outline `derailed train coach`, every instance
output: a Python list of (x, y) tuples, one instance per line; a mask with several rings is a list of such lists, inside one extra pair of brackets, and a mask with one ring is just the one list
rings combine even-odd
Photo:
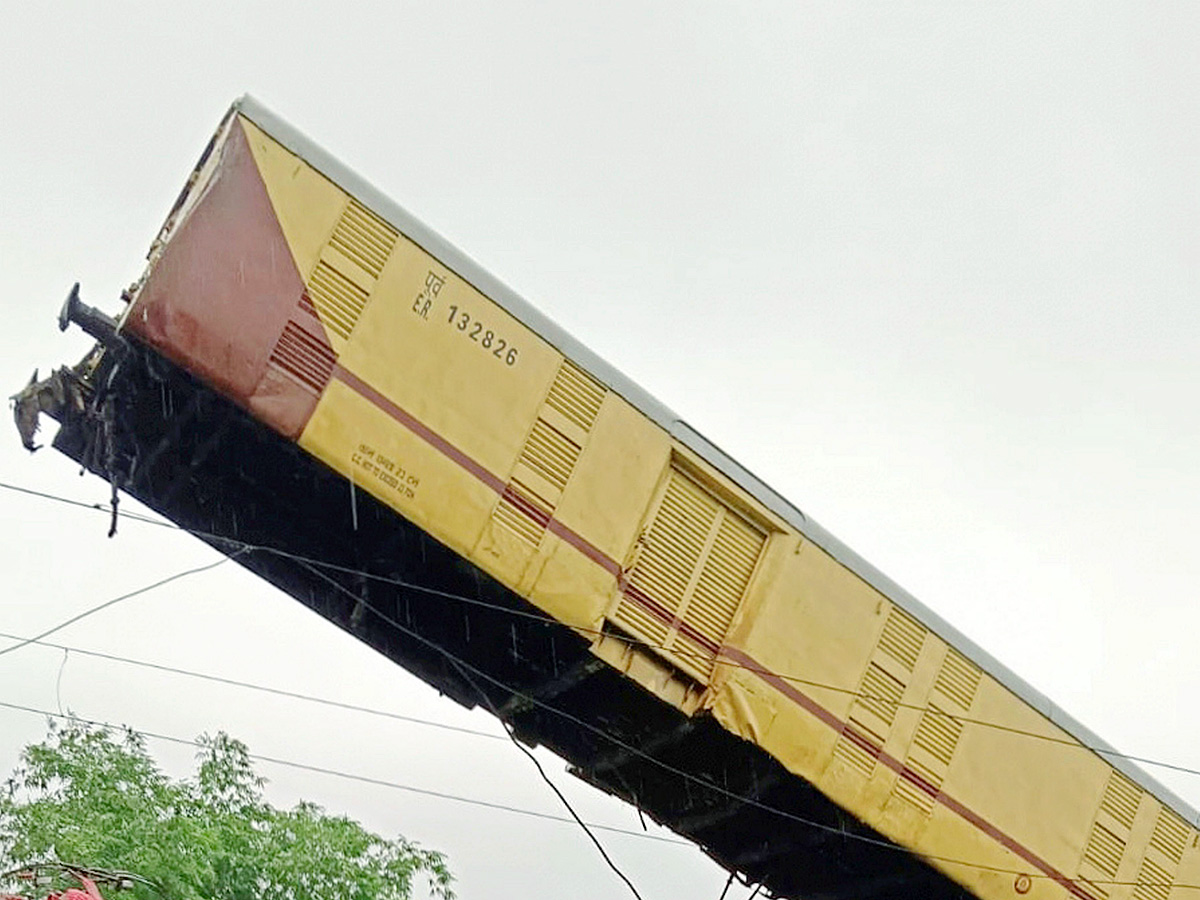
[(1200, 879), (1195, 811), (1141, 772), (449, 244), (260, 104), (244, 97), (227, 114), (171, 211), (117, 321), (71, 300), (63, 312), (101, 339), (93, 353), (19, 395), (16, 413), (28, 439), (39, 410), (60, 420), (55, 446), (237, 559), (464, 704), (485, 704), (527, 742), (545, 744), (571, 762), (574, 772), (693, 840), (721, 864), (778, 897), (1181, 899)]

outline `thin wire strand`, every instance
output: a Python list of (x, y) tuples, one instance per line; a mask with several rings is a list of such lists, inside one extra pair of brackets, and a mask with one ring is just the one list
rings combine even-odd
[[(1043, 873), (997, 866), (917, 851), (882, 839), (847, 831), (843, 828), (825, 824), (767, 804), (755, 798), (736, 793), (663, 761), (580, 718), (509, 685), (467, 662), (433, 641), (401, 624), (340, 583), (311, 566), (306, 566), (309, 571), (363, 606), (383, 621), (425, 646), (441, 654), (456, 666), (467, 670), (513, 696), (583, 728), (621, 749), (640, 758), (669, 773), (726, 797), (817, 830), (851, 840), (910, 855), (930, 863), (940, 863), (1011, 875), (1026, 875), (1032, 878), (1050, 879), (1055, 876)], [(1093, 884), (1109, 883), (1092, 880)], [(1139, 881), (1128, 884), (1145, 884)]]
[[(150, 670), (199, 679), (224, 685), (253, 690), (298, 700), (307, 701), (336, 708), (378, 716), (404, 722), (439, 728), (444, 730), (497, 740), (506, 740), (505, 736), (377, 709), (233, 679), (82, 648), (44, 641), (36, 641), (36, 645), (82, 656), (146, 668)], [(16, 635), (0, 632), (0, 638), (21, 639)], [(60, 702), (59, 714), (66, 718), (70, 718), (62, 711)], [(840, 831), (842, 836), (854, 838), (850, 834)], [(1027, 874), (1014, 871), (1009, 874)], [(524, 747), (518, 744), (519, 748), (524, 751)], [(646, 827), (643, 820), (643, 832)]]
[(57, 707), (61, 715), (63, 713), (62, 694), (62, 683), (64, 674), (69, 658), (70, 653), (69, 649), (64, 648), (63, 653), (63, 657), (57, 674), (55, 688)]
[(630, 891), (637, 900), (644, 900), (631, 880), (613, 860), (605, 848), (588, 825), (577, 813), (569, 801), (555, 783), (551, 780), (538, 759), (530, 750), (518, 741), (510, 728), (506, 725), (506, 731), (513, 743), (533, 764), (544, 782), (548, 785), (597, 849), (606, 863), (628, 887)]
[[(487, 604), (483, 601), (475, 601), (460, 595), (399, 580), (373, 575), (369, 572), (351, 569), (346, 566), (323, 562), (323, 560), (309, 559), (296, 554), (270, 547), (248, 544), (244, 541), (225, 538), (220, 535), (207, 535), (197, 532), (189, 533), (225, 542), (230, 545), (239, 547), (238, 551), (230, 555), (229, 560), (243, 553), (252, 552), (272, 553), (297, 563), (342, 593), (353, 599), (384, 622), (444, 656), (459, 666), (466, 667), (471, 672), (526, 702), (531, 703), (580, 726), (624, 750), (641, 758), (670, 773), (734, 800), (788, 819), (808, 827), (843, 836), (848, 839), (884, 848), (891, 851), (906, 853), (930, 863), (941, 863), (945, 865), (956, 865), (983, 871), (993, 871), (1008, 875), (1025, 875), (1036, 878), (1050, 878), (1055, 877), (1041, 872), (1032, 872), (1025, 870), (1011, 869), (980, 863), (974, 863), (968, 860), (937, 856), (936, 854), (922, 853), (894, 844), (890, 841), (872, 838), (868, 835), (857, 834), (800, 816), (764, 803), (757, 799), (733, 792), (700, 778), (648, 754), (635, 746), (624, 742), (588, 722), (536, 698), (523, 693), (512, 686), (504, 683), (464, 661), (432, 641), (400, 623), (342, 584), (319, 570), (316, 566), (321, 566), (347, 574), (360, 575), (373, 580), (388, 582), (398, 586), (466, 602), (479, 602), (479, 604), (491, 606), (505, 612), (517, 612), (501, 606)], [(989, 725), (1033, 737), (1056, 740), (1056, 743), (1065, 743), (1075, 746), (1083, 746), (1074, 742), (1064, 742), (1060, 739), (1049, 738), (1033, 732), (1024, 732), (996, 724), (982, 721), (975, 721), (980, 725)], [(803, 679), (795, 679), (803, 683), (861, 696), (860, 692), (809, 682)], [(1094, 884), (1127, 884), (1149, 886), (1160, 882), (1122, 882), (1089, 880)], [(1115, 756), (1120, 756), (1144, 762), (1153, 762), (1132, 757), (1102, 748), (1083, 748)], [(1177, 884), (1163, 883), (1170, 887), (1200, 890), (1200, 884)], [(532, 616), (553, 624), (561, 624), (548, 617)], [(1171, 766), (1169, 762), (1161, 764), (1198, 774), (1197, 770)], [(172, 578), (180, 577), (191, 572), (182, 572)], [(222, 561), (203, 568), (209, 568), (227, 561)], [(262, 757), (264, 761), (275, 762), (269, 757)], [(55, 627), (55, 631), (69, 623)], [(0, 487), (7, 487), (4, 482), (0, 482)], [(187, 533), (188, 529), (175, 527)], [(49, 499), (61, 499), (52, 497)]]
[(502, 719), (487, 693), (480, 688), (466, 669), (462, 668), (458, 661), (451, 658), (450, 661), (475, 691), (488, 709), (500, 721), (511, 743), (531, 761), (542, 779), (550, 788), (570, 814), (573, 820), (578, 823), (611, 870), (624, 882), (637, 900), (643, 900), (635, 885), (615, 862), (589, 827), (577, 813), (572, 805), (555, 783), (550, 779), (540, 762), (532, 752), (518, 740), (511, 726)]
[[(997, 722), (949, 712), (932, 705), (899, 701), (858, 690), (785, 673), (771, 673), (784, 681), (798, 685), (940, 716), (959, 723), (973, 725), (1093, 753), (1107, 760), (1120, 759), (1190, 775), (1200, 775), (1200, 769), (1141, 755), (1126, 753), (1110, 748), (1086, 743), (1078, 739), (1058, 737)], [(302, 564), (306, 564), (342, 574), (350, 574), (369, 580), (518, 617), (561, 626), (561, 622), (545, 614), (512, 608), (471, 597), (302, 555), (265, 545), (258, 545), (199, 530), (187, 528), (134, 513), (120, 512), (122, 517), (173, 529), (207, 541), (218, 542), (240, 550), (267, 553)], [(759, 668), (717, 656), (716, 658), (675, 648), (668, 648), (645, 641), (631, 640), (632, 645), (652, 651), (668, 651), (679, 656), (692, 656), (725, 668), (743, 670), (759, 674)], [(111, 512), (111, 508), (101, 504), (92, 504), (1, 482), (1, 488), (93, 511)], [(568, 628), (585, 635), (598, 636), (609, 634), (601, 630), (572, 625)], [(1053, 728), (1062, 728), (1052, 722)]]
[[(965, 724), (975, 725), (1019, 736), (1036, 739), (1112, 758), (1118, 758), (1194, 775), (1200, 775), (1200, 769), (1084, 743), (1076, 739), (1056, 737), (996, 722), (948, 712), (930, 704), (908, 703), (854, 689), (787, 674), (772, 673), (782, 680), (795, 684), (850, 696), (858, 699), (881, 702), (901, 708), (931, 713)], [(224, 539), (232, 546), (251, 551), (269, 553), (305, 566), (322, 568), (342, 574), (352, 575), (425, 594), (540, 622), (569, 628), (582, 634), (594, 636), (609, 635), (606, 631), (573, 625), (567, 626), (547, 615), (514, 609), (467, 596), (430, 587), (402, 579), (383, 576), (265, 546), (251, 544), (235, 540)], [(653, 651), (667, 651), (681, 655), (691, 655), (720, 666), (761, 674), (763, 669), (722, 658), (683, 653), (678, 650), (642, 641), (630, 640), (634, 646)], [(215, 536), (208, 536), (218, 540), (224, 540)]]
[[(574, 825), (575, 821), (567, 817), (435, 790), (316, 765), (255, 753), (247, 753), (251, 760), (293, 769), (406, 792), (534, 818)], [(204, 745), (198, 741), (83, 717), (73, 714), (64, 714), (12, 702), (0, 701), (1, 708), (70, 721), (113, 731), (127, 731), (140, 736), (173, 744), (200, 748)], [(589, 823), (590, 828), (632, 837), (680, 846), (695, 847), (694, 842), (596, 823)]]
[(23, 639), (0, 650), (0, 656), (14, 652), (39, 641), (84, 619), (120, 603), (151, 591), (186, 577), (216, 568), (242, 555), (248, 549), (242, 549), (211, 563), (181, 571), (142, 587), (103, 602), (87, 609), (43, 631), (32, 637)]
[[(388, 780), (256, 753), (247, 753), (250, 759), (260, 762), (361, 783), (384, 787), (509, 813), (574, 825), (574, 820), (548, 813), (418, 787)], [(199, 748), (203, 746), (199, 741), (84, 717), (74, 714), (62, 714), (31, 706), (0, 700), (0, 707), (54, 719), (62, 719), (113, 731), (126, 731), (147, 738), (174, 744)], [(695, 842), (595, 823), (588, 823), (592, 829), (679, 846), (695, 848)], [(1025, 875), (1031, 878), (1050, 878), (1048, 875), (941, 857), (920, 856), (924, 859), (1002, 874)], [(1100, 880), (1088, 879), (1094, 885), (1131, 886), (1164, 886), (1182, 890), (1200, 890), (1200, 884), (1178, 884), (1163, 882)], [(899, 846), (836, 829), (830, 829), (848, 839), (865, 841), (899, 851), (910, 852)]]
[[(0, 482), (0, 488), (38, 498), (45, 499), (91, 511), (103, 512), (111, 515), (112, 510), (110, 505), (97, 502), (90, 503), (5, 482)], [(176, 530), (187, 531), (175, 523), (120, 509), (118, 516), (147, 524), (152, 524)]]
[[(507, 740), (503, 735), (401, 714), (373, 707), (369, 707), (212, 674), (71, 646), (45, 641), (33, 641), (38, 646), (60, 650), (82, 656), (120, 663), (155, 671), (187, 677), (287, 698), (408, 723), (438, 728), (443, 730), (501, 741)], [(25, 640), (20, 636), (0, 632), (0, 639)]]
[[(237, 551), (214, 563), (176, 574), (146, 587), (106, 602), (64, 622), (47, 631), (0, 651), (0, 655), (32, 643), (108, 606), (190, 574), (209, 569), (249, 552), (263, 552), (277, 554), (297, 562), (341, 592), (351, 597), (384, 621), (421, 643), (441, 653), (452, 661), (513, 695), (566, 719), (594, 733), (617, 746), (673, 774), (733, 799), (813, 828), (893, 851), (907, 853), (926, 861), (1006, 874), (1023, 875), (1036, 878), (1052, 878), (1047, 874), (995, 866), (942, 856), (920, 853), (887, 841), (845, 831), (763, 803), (755, 798), (740, 795), (698, 778), (692, 774), (666, 763), (615, 737), (579, 718), (531, 696), (525, 694), (472, 666), (418, 633), (407, 628), (370, 604), (345, 586), (321, 572), (316, 566), (322, 565), (322, 561), (312, 560), (268, 547), (263, 547), (212, 535), (212, 537), (239, 547)], [(255, 756), (262, 761), (291, 766), (316, 772), (350, 778), (430, 795), (487, 805), (485, 801), (478, 801), (379, 780), (263, 756)], [(392, 582), (401, 586), (470, 602), (468, 598), (414, 584), (403, 583), (396, 579), (387, 579), (332, 564), (324, 564), (329, 568)], [(54, 716), (46, 711), (0, 702), (0, 706)], [(1138, 885), (1150, 886), (1150, 882), (1091, 881), (1095, 884)], [(146, 732), (147, 736), (177, 742), (195, 744), (178, 738)], [(610, 830), (637, 836), (638, 832), (599, 826), (604, 830)], [(1200, 890), (1200, 885), (1167, 885), (1176, 888)], [(540, 814), (541, 817), (570, 822), (574, 820)], [(93, 510), (97, 508), (77, 503)], [(93, 724), (111, 727), (98, 722)], [(1, 482), (0, 487), (10, 487)], [(1031, 732), (1030, 736), (1041, 737)], [(36, 493), (20, 489), (25, 493)], [(51, 499), (62, 499), (47, 495)], [(521, 811), (533, 815), (532, 811)], [(674, 841), (683, 844), (688, 842)]]

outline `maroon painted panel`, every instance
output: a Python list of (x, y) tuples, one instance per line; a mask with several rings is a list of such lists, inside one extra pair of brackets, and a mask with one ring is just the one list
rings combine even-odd
[(242, 127), (235, 121), (221, 149), (221, 159), (203, 194), (169, 239), (142, 287), (124, 327), (289, 438), (296, 438), (307, 422), (336, 362), (323, 328), (304, 295), (304, 284), (272, 207)]

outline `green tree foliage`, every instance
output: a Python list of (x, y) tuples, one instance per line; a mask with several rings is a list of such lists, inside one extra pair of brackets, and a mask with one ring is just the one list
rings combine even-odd
[(435, 897), (452, 900), (451, 877), (443, 856), (402, 838), (386, 840), (348, 818), (330, 815), (314, 804), (304, 802), (289, 810), (277, 810), (263, 799), (263, 779), (255, 774), (245, 745), (223, 734), (202, 738), (195, 777), (177, 782), (164, 775), (149, 756), (142, 736), (71, 723), (51, 729), (46, 741), (26, 748), (0, 799), (0, 856), (8, 868), (48, 859), (137, 873), (158, 885), (157, 891), (141, 885), (134, 889), (136, 900), (355, 900), (409, 900), (415, 884), (425, 881)]

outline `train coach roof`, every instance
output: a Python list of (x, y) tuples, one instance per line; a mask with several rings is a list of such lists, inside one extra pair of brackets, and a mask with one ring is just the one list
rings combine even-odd
[(241, 114), (425, 250), (667, 431), (673, 437), (732, 480), (803, 535), (981, 667), (990, 676), (1198, 827), (1200, 813), (999, 661), (726, 454), (642, 388), (579, 342), (534, 306), (335, 157), (248, 94), (234, 102), (231, 112)]

